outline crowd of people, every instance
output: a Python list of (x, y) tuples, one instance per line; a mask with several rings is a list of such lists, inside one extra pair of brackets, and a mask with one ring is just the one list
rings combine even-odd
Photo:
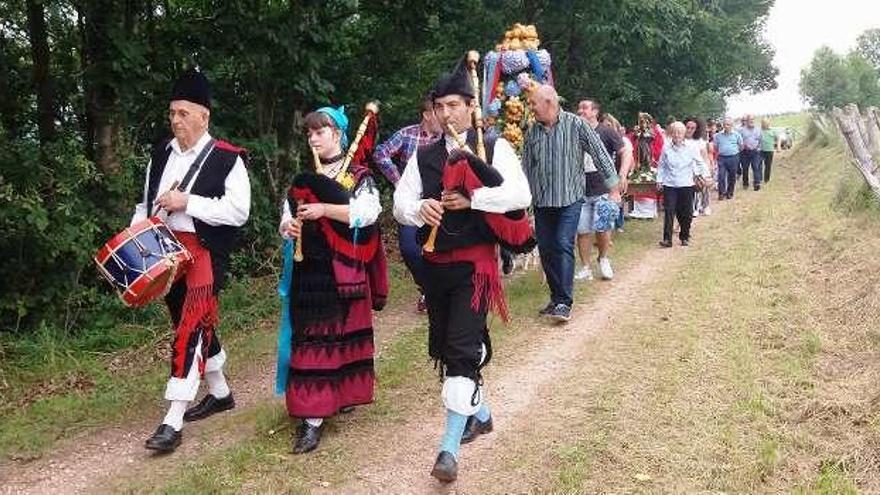
[[(769, 180), (776, 140), (766, 119), (759, 130), (750, 115), (736, 132), (730, 119), (723, 119), (721, 131), (697, 118), (671, 121), (665, 130), (643, 113), (636, 128), (628, 131), (593, 98), (585, 98), (571, 111), (564, 110), (553, 85), (538, 84), (528, 92), (528, 106), (535, 120), (525, 134), (520, 155), (504, 136), (475, 127), (479, 98), (463, 63), (441, 76), (419, 104), (420, 123), (398, 130), (366, 157), (357, 149), (364, 132), (371, 132), (366, 120), (349, 144), (349, 120), (343, 108), (322, 107), (305, 116), (305, 133), (314, 158), (294, 180), (281, 207), (279, 234), (296, 254), (286, 251), (282, 290), (285, 312), (281, 322), (277, 391), (284, 394), (289, 415), (298, 421), (292, 444), (293, 453), (308, 453), (319, 446), (326, 419), (373, 401), (374, 383), (373, 313), (384, 306), (389, 290), (384, 250), (376, 223), (382, 211), (376, 169), (393, 185), (393, 214), (399, 225), (399, 249), (419, 291), (417, 310), (428, 314), (428, 351), (440, 373), (446, 425), (431, 474), (445, 483), (456, 479), (460, 447), (493, 430), (493, 418), (485, 396), (482, 371), (493, 355), (486, 315), (491, 311), (508, 318), (498, 254), (526, 252), (537, 246), (549, 293), (538, 314), (559, 322), (570, 320), (576, 280), (592, 279), (592, 245), (597, 247), (596, 267), (602, 280), (614, 278), (610, 257), (612, 231), (623, 229), (625, 199), (630, 180), (646, 167), (656, 170), (656, 189), (635, 197), (644, 206), (661, 198), (665, 214), (661, 246), (672, 246), (673, 222), (680, 224), (679, 240), (688, 245), (693, 215), (709, 215), (713, 185), (717, 178), (718, 201), (732, 199), (737, 175), (757, 190)], [(188, 71), (176, 82), (169, 102), (169, 119), (174, 138), (154, 147), (142, 195), (131, 224), (144, 220), (154, 210), (194, 255), (193, 267), (171, 287), (166, 299), (175, 328), (171, 372), (165, 394), (170, 409), (145, 447), (170, 453), (181, 443), (183, 425), (236, 407), (222, 369), (227, 357), (217, 335), (219, 299), (236, 231), (247, 221), (250, 210), (250, 187), (243, 149), (209, 136), (211, 98), (207, 79), (198, 71)], [(208, 394), (192, 408), (202, 379), (207, 380)]]

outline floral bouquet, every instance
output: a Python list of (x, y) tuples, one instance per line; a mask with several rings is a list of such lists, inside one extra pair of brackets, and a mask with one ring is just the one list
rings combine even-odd
[(525, 26), (518, 23), (505, 33), (502, 42), (496, 45), (495, 50), (486, 53), (483, 64), (482, 101), (487, 126), (494, 126), (502, 137), (509, 141), (516, 151), (520, 154), (523, 146), (524, 131), (531, 122), (532, 118), (526, 104), (528, 96), (539, 84), (552, 84), (551, 58), (548, 50), (538, 49), (540, 42), (535, 26), (531, 25)]

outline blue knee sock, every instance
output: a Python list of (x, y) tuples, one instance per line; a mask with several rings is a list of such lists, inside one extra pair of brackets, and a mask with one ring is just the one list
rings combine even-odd
[(475, 414), (476, 419), (483, 423), (489, 420), (491, 416), (490, 410), (484, 401), (479, 410)]
[(451, 410), (447, 409), (447, 416), (446, 429), (440, 445), (440, 450), (449, 452), (457, 458), (461, 440), (467, 420), (467, 416), (455, 412)]

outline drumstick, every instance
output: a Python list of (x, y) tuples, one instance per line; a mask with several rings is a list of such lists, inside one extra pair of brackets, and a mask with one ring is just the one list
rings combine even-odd
[[(179, 184), (179, 180), (175, 180), (172, 184), (170, 188), (165, 192), (167, 193), (177, 188)], [(153, 216), (157, 214), (161, 208), (156, 208), (150, 216)], [(158, 201), (158, 197), (154, 202), (154, 206), (156, 206), (156, 201)], [(165, 194), (164, 192), (163, 195)], [(160, 197), (162, 196), (161, 194)]]

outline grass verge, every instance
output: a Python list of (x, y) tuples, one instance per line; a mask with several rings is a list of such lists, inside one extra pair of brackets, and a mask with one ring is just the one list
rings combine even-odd
[(528, 454), (536, 447), (520, 446), (516, 465), (555, 467), (553, 476), (534, 478), (529, 489), (563, 493), (623, 492), (850, 493), (878, 491), (877, 456), (880, 390), (876, 383), (880, 297), (868, 287), (876, 286), (880, 265), (871, 249), (880, 242), (880, 226), (869, 213), (841, 209), (834, 199), (839, 180), (850, 180), (855, 172), (839, 161), (840, 149), (801, 147), (780, 163), (783, 172), (758, 196), (742, 196), (723, 213), (724, 226), (710, 231), (711, 245), (699, 244), (689, 252), (687, 261), (616, 327), (615, 336), (585, 354), (585, 365), (560, 385), (561, 390), (581, 390), (558, 404), (555, 413), (567, 418), (567, 429), (556, 432), (562, 443), (552, 455)]

